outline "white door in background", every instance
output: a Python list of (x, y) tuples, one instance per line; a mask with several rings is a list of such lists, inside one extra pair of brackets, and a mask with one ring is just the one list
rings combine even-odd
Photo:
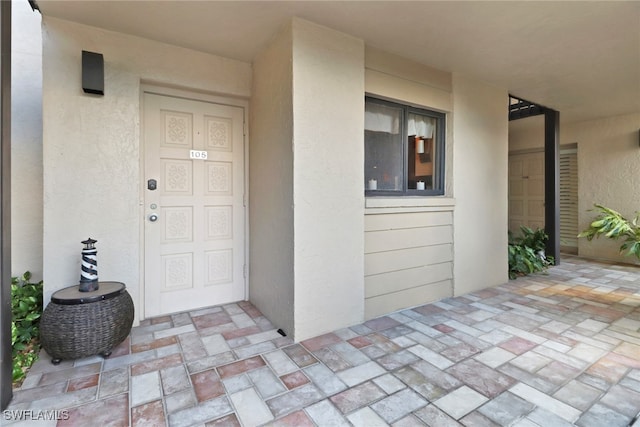
[(509, 155), (509, 230), (517, 234), (522, 224), (533, 229), (545, 227), (545, 212), (544, 203), (545, 199), (544, 184), (544, 152), (536, 152), (532, 153)]
[(245, 297), (244, 123), (244, 108), (150, 93), (145, 93), (143, 98), (144, 118), (144, 246), (144, 301), (145, 317), (149, 317), (241, 300)]

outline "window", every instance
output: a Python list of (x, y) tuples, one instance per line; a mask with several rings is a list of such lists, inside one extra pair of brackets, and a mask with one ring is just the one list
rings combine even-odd
[(444, 194), (444, 173), (445, 115), (441, 113), (385, 101), (369, 97), (365, 97), (365, 168), (364, 187), (366, 196), (423, 196)]

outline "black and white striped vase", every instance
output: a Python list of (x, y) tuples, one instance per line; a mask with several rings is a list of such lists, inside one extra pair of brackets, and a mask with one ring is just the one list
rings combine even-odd
[(97, 241), (93, 239), (89, 238), (82, 242), (85, 246), (82, 250), (81, 275), (79, 286), (79, 292), (90, 292), (98, 290), (99, 286), (98, 280), (97, 263), (97, 250), (94, 245)]

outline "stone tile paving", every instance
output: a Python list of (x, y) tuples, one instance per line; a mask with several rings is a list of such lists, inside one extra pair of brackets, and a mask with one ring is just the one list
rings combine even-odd
[[(44, 352), (19, 390), (15, 390), (9, 410), (66, 410), (67, 419), (39, 423), (48, 426), (319, 426), (513, 426), (524, 427), (569, 426), (640, 426), (634, 418), (640, 411), (640, 268), (565, 257), (561, 265), (550, 269), (549, 274), (521, 278), (499, 286), (405, 310), (296, 343), (278, 334), (275, 328), (249, 301), (144, 320), (107, 360), (95, 357), (52, 365)], [(4, 425), (13, 425), (5, 416)], [(14, 427), (28, 424), (13, 422)]]

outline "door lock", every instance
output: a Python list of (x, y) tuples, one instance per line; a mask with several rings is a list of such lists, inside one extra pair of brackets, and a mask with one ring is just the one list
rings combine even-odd
[(150, 214), (148, 218), (150, 222), (156, 222), (158, 219), (158, 215), (155, 213), (151, 213), (153, 214)]
[(148, 190), (150, 190), (152, 191), (157, 189), (157, 181), (154, 179), (149, 179), (147, 185)]

